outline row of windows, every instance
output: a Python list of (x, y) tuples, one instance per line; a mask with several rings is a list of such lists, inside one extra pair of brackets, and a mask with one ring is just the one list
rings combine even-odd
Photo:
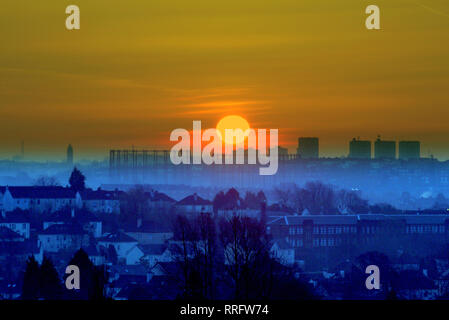
[[(331, 234), (352, 233), (356, 233), (358, 229), (354, 226), (341, 226), (343, 227), (335, 226), (328, 226), (324, 227), (314, 226), (313, 229), (313, 234)], [(445, 225), (407, 225), (406, 230), (407, 233), (445, 233)], [(361, 228), (361, 232), (365, 234), (374, 234), (380, 232), (381, 228), (373, 226), (368, 226)], [(304, 233), (304, 230), (302, 226), (294, 226), (289, 228), (289, 235), (300, 235)]]
[(299, 234), (303, 234), (303, 227), (301, 226), (297, 226), (299, 227), (290, 227), (289, 230), (289, 234), (292, 235)]
[(341, 239), (337, 238), (317, 238), (313, 239), (313, 247), (331, 247), (336, 246), (341, 244)]
[(406, 232), (409, 233), (444, 233), (445, 231), (445, 226), (443, 225), (409, 225), (408, 227), (407, 225)]
[(351, 233), (356, 233), (357, 230), (355, 226), (323, 226), (319, 227), (314, 225), (313, 229), (313, 233), (316, 234), (332, 234)]
[(289, 242), (292, 247), (302, 247), (304, 246), (303, 239), (291, 239)]
[[(313, 239), (313, 247), (330, 247), (334, 246), (341, 245), (341, 239), (337, 238), (317, 238)], [(303, 247), (304, 243), (303, 239), (300, 239), (295, 238), (291, 239), (287, 239), (288, 243), (293, 247)]]
[[(324, 226), (320, 227), (318, 226), (314, 226), (313, 229), (313, 233), (316, 234), (331, 234), (352, 233), (356, 233), (357, 230), (355, 226)], [(292, 235), (299, 234), (303, 234), (304, 232), (303, 227), (301, 226), (298, 226), (294, 227), (290, 227), (289, 230), (289, 234)]]
[(4, 226), (13, 230), (20, 229), (26, 229), (27, 224), (25, 223), (20, 224), (16, 223), (12, 223), (10, 224), (0, 224), (0, 226)]

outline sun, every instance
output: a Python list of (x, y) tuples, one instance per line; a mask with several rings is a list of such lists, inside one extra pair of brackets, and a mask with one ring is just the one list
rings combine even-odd
[[(230, 115), (222, 118), (218, 123), (216, 127), (218, 134), (222, 141), (223, 141), (227, 144), (239, 144), (243, 142), (248, 135), (250, 127), (248, 121), (242, 117), (237, 115)], [(241, 129), (244, 133), (243, 137), (238, 135), (235, 138), (231, 137), (226, 137), (225, 132), (226, 129), (234, 129), (232, 130)]]

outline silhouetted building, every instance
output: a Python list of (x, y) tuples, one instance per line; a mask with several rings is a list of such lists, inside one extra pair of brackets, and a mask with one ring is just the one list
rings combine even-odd
[(399, 144), (399, 159), (405, 160), (412, 159), (419, 159), (420, 157), (420, 142), (418, 141), (400, 141)]
[(361, 140), (354, 138), (350, 141), (349, 146), (349, 158), (362, 159), (370, 159), (371, 157), (371, 141)]
[(318, 158), (319, 156), (319, 138), (313, 137), (302, 137), (298, 139), (298, 146), (297, 153), (300, 158), (310, 159), (311, 158)]
[(71, 145), (70, 143), (67, 149), (67, 164), (72, 165), (73, 163), (73, 149)]
[(375, 141), (374, 148), (374, 155), (375, 159), (395, 159), (396, 157), (396, 142), (394, 141), (388, 141), (382, 140), (379, 138)]
[(278, 146), (278, 156), (283, 158), (288, 158), (288, 149), (280, 146)]

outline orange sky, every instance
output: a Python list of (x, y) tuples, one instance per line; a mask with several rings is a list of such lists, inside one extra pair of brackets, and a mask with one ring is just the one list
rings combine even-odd
[[(246, 118), (254, 128), (279, 128), (280, 144), (294, 151), (298, 136), (319, 136), (322, 156), (347, 155), (349, 141), (354, 135), (373, 140), (380, 134), (386, 139), (420, 139), (424, 157), (431, 153), (442, 159), (449, 158), (449, 4), (446, 0), (377, 0), (373, 1), (347, 0), (278, 0), (274, 1), (238, 0), (176, 0), (128, 1), (84, 0), (60, 1), (3, 0), (0, 15), (0, 36), (2, 43), (0, 55), (0, 158), (9, 157), (19, 152), (21, 139), (25, 141), (26, 156), (63, 158), (68, 142), (74, 145), (76, 157), (105, 157), (109, 148), (128, 147), (170, 147), (169, 134), (175, 128), (191, 129), (193, 120), (202, 120), (204, 127), (214, 127), (221, 117), (230, 114), (238, 114)], [(368, 31), (365, 27), (365, 7), (374, 3), (381, 8), (381, 31)], [(65, 30), (65, 6), (77, 4), (81, 11), (81, 31)]]

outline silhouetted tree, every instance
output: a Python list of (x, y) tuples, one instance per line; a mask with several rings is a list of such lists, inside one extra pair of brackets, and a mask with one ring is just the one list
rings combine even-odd
[(225, 196), (223, 191), (221, 191), (215, 195), (213, 202), (213, 209), (214, 213), (217, 213), (219, 209), (221, 209), (225, 204)]
[(82, 172), (75, 167), (74, 168), (69, 179), (69, 183), (71, 188), (76, 191), (81, 191), (85, 189), (85, 180), (86, 180), (85, 176), (81, 173)]
[[(76, 252), (71, 260), (70, 259), (69, 265), (77, 265), (80, 271), (80, 290), (70, 290), (67, 294), (70, 299), (93, 300), (102, 300), (106, 298), (105, 293), (106, 273), (103, 266), (99, 266), (97, 267), (92, 263), (87, 254), (82, 248)], [(64, 280), (68, 277), (65, 274)]]
[(39, 278), (40, 288), (40, 294), (41, 298), (48, 300), (53, 300), (60, 299), (62, 294), (62, 286), (61, 281), (57, 272), (52, 262), (48, 257), (44, 257), (40, 269), (40, 274)]
[(435, 199), (435, 202), (433, 206), (433, 209), (448, 209), (449, 207), (449, 200), (441, 193), (439, 193)]
[(370, 205), (370, 210), (372, 213), (381, 214), (393, 214), (400, 213), (400, 211), (393, 206), (387, 203), (378, 203), (371, 206)]
[(138, 219), (142, 219), (145, 213), (149, 211), (149, 205), (148, 201), (149, 199), (147, 195), (143, 186), (137, 185), (129, 190), (126, 194), (124, 194), (121, 200), (121, 217), (122, 223), (124, 223), (132, 225), (136, 225)]
[(364, 214), (369, 212), (369, 208), (368, 201), (363, 199), (354, 191), (341, 190), (336, 193), (336, 205), (339, 212), (343, 214)]
[(175, 223), (175, 239), (179, 244), (173, 247), (173, 258), (177, 263), (180, 269), (179, 280), (182, 284), (183, 291), (182, 298), (195, 299), (213, 299), (215, 295), (215, 282), (216, 278), (215, 273), (215, 266), (217, 258), (216, 253), (216, 231), (215, 224), (209, 213), (202, 213), (192, 219), (188, 219), (182, 215), (177, 215)]
[(232, 280), (232, 284), (234, 291), (234, 299), (240, 299), (261, 298), (267, 296), (272, 278), (272, 271), (271, 273), (272, 261), (269, 253), (271, 246), (271, 242), (265, 227), (259, 220), (247, 217), (234, 216), (228, 220), (222, 218), (219, 223), (220, 239), (224, 249), (224, 256), (227, 273)]
[(39, 281), (40, 271), (38, 262), (35, 260), (34, 256), (30, 256), (27, 261), (26, 270), (24, 276), (22, 290), (22, 300), (34, 300), (39, 298)]
[(225, 194), (224, 200), (225, 202), (226, 207), (231, 208), (238, 208), (240, 204), (240, 197), (238, 191), (234, 188), (230, 188)]

